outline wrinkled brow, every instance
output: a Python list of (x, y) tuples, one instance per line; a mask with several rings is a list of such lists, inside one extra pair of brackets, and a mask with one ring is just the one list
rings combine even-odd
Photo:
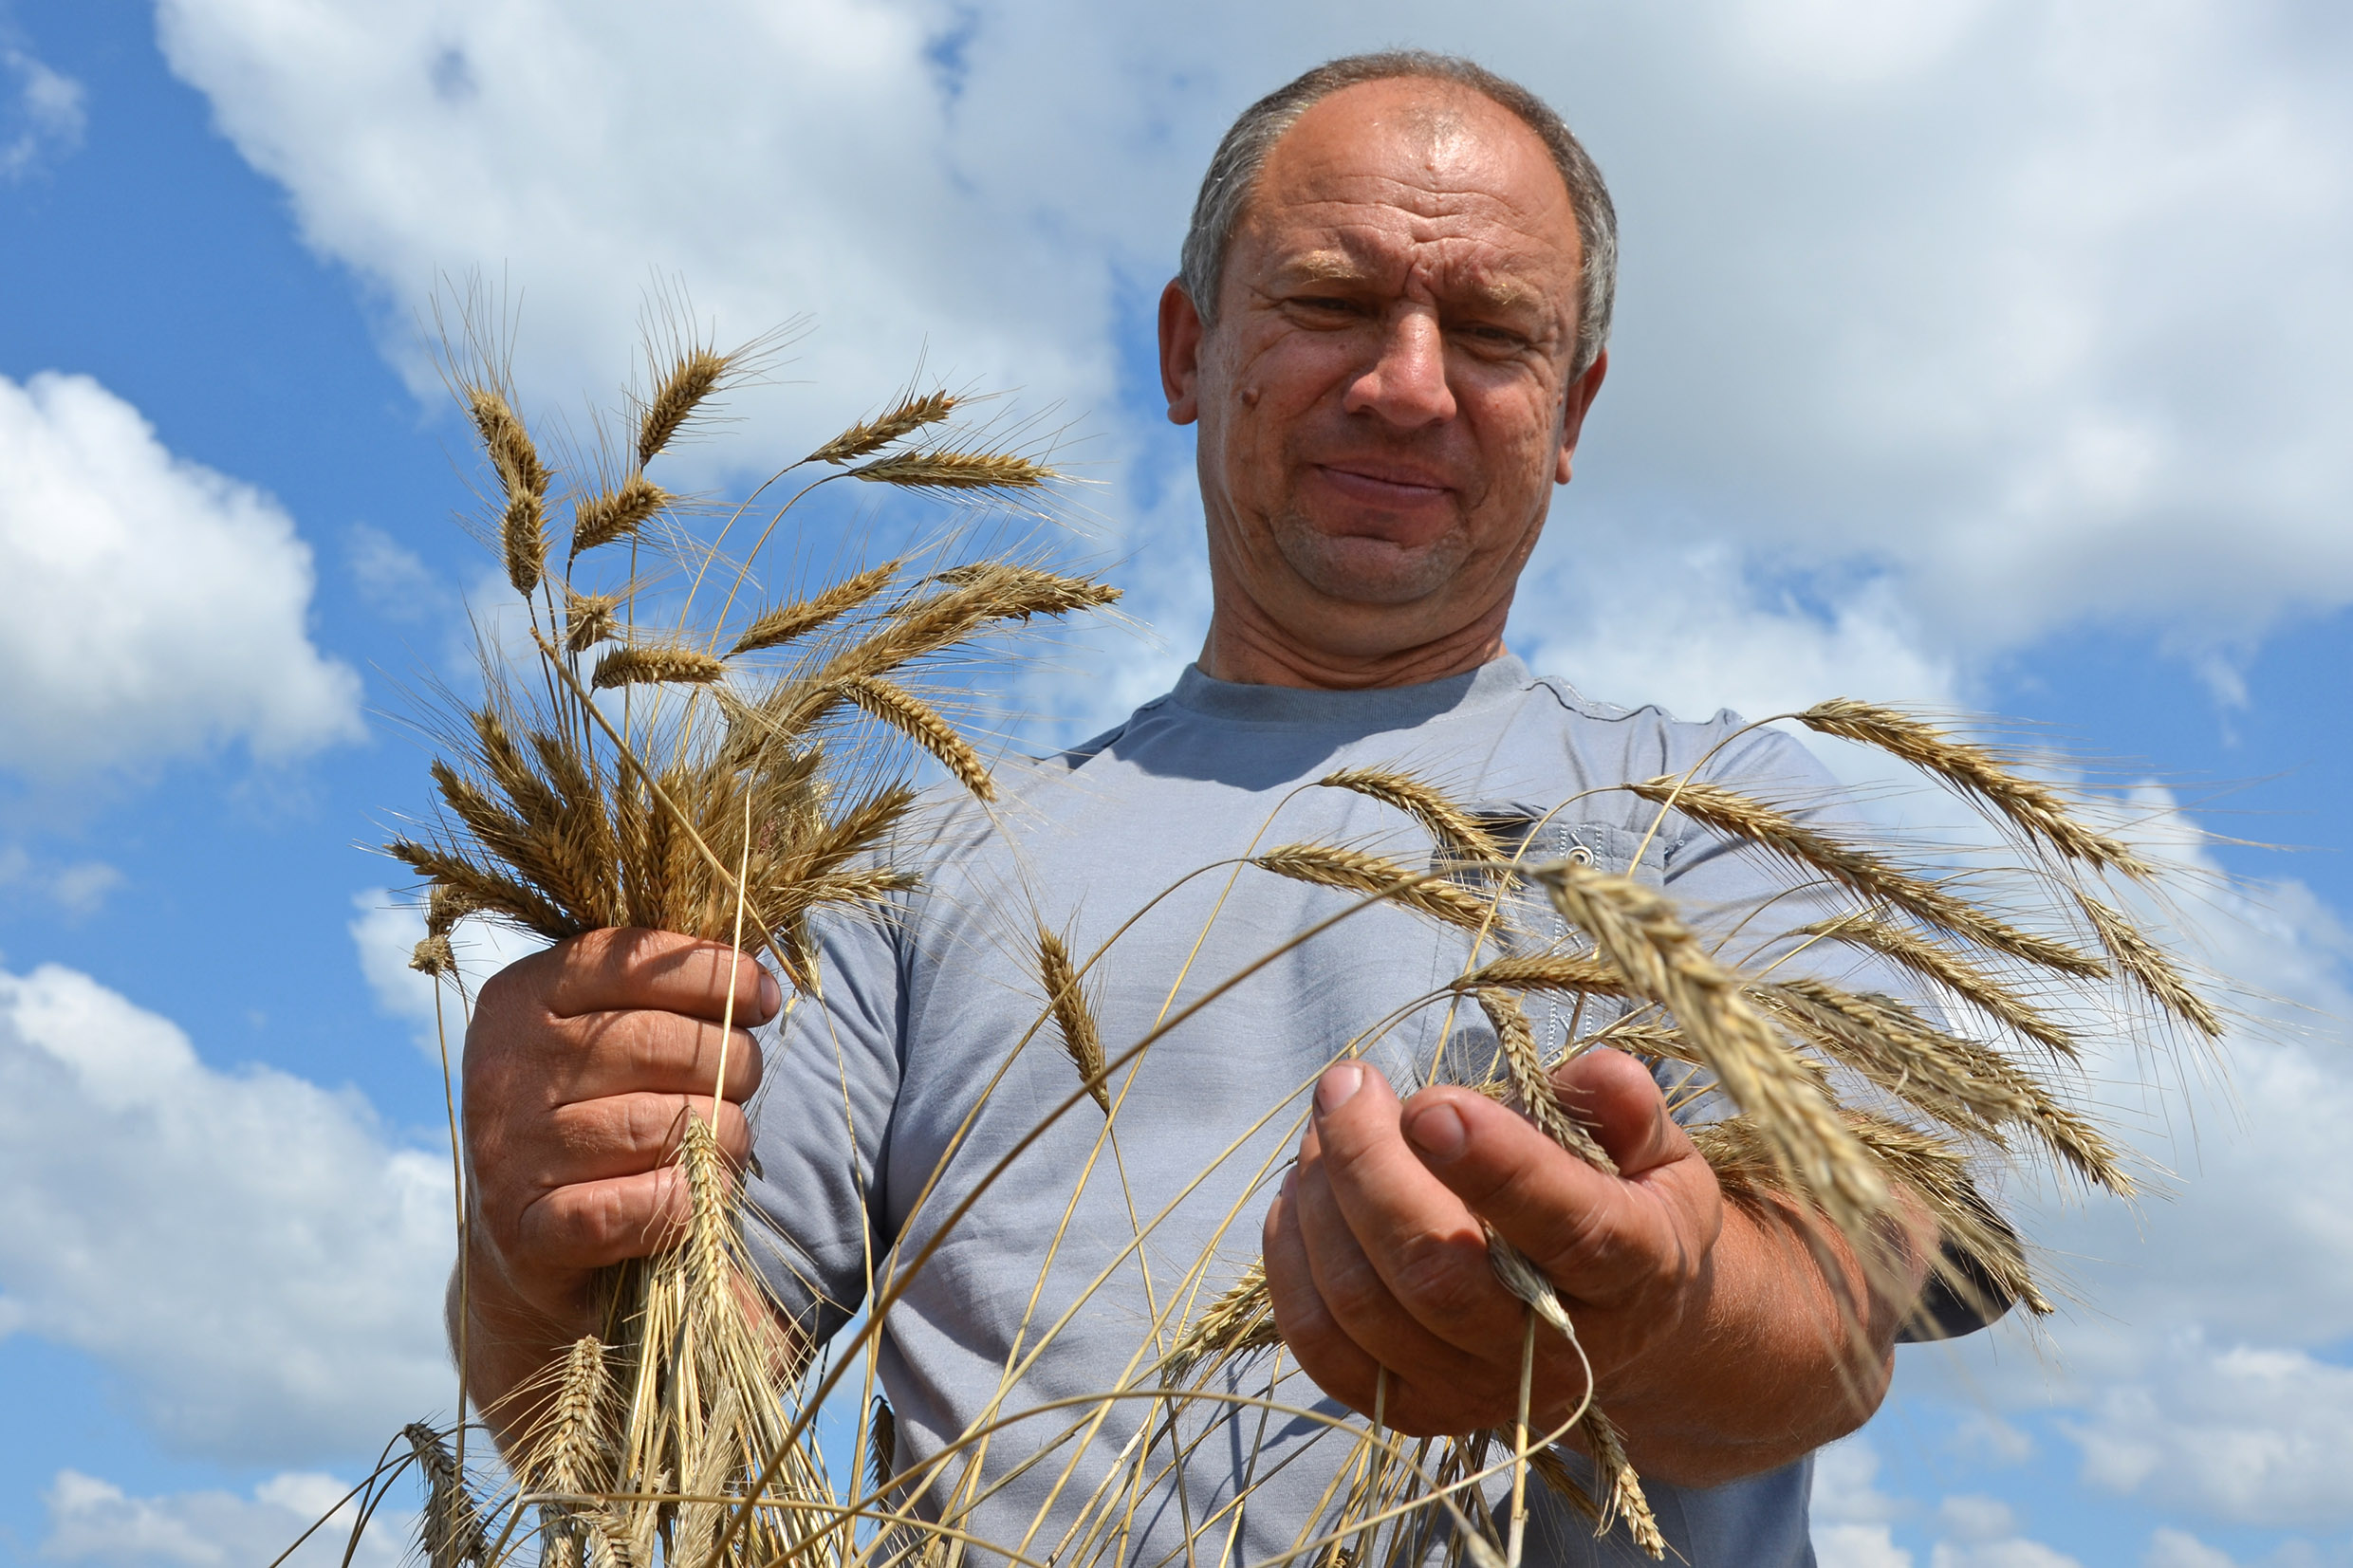
[[(1378, 271), (1343, 249), (1326, 249), (1304, 252), (1285, 260), (1276, 270), (1277, 279), (1288, 284), (1358, 284), (1372, 280)], [(1497, 311), (1541, 310), (1547, 303), (1543, 291), (1519, 279), (1506, 276), (1486, 275), (1454, 279), (1449, 291), (1475, 305)]]

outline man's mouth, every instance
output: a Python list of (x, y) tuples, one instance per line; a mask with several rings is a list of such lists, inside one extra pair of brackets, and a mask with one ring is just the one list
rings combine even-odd
[(1360, 460), (1316, 465), (1323, 475), (1340, 494), (1364, 505), (1385, 509), (1403, 510), (1417, 509), (1444, 500), (1453, 489), (1435, 474), (1424, 469)]

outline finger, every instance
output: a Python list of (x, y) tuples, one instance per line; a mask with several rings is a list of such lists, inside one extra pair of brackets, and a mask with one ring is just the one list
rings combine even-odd
[(553, 968), (527, 972), (530, 982), (543, 987), (546, 1010), (558, 1017), (642, 1009), (668, 1011), (716, 1022), (728, 1015), (732, 996), (734, 1021), (751, 1027), (769, 1021), (781, 1007), (782, 988), (753, 954), (670, 932), (638, 929), (618, 929), (590, 932), (510, 968), (499, 976), (544, 959)]
[(1324, 1390), (1354, 1410), (1370, 1411), (1379, 1392), (1380, 1364), (1340, 1327), (1317, 1290), (1287, 1182), (1285, 1192), (1270, 1208), (1261, 1240), (1269, 1298), (1278, 1332), (1304, 1372)]
[[(707, 1098), (672, 1095), (628, 1094), (558, 1107), (549, 1117), (537, 1185), (542, 1191), (656, 1171), (673, 1161), (689, 1115), (708, 1121), (712, 1106)], [(740, 1107), (723, 1102), (712, 1129), (722, 1154), (740, 1165), (749, 1151), (748, 1124)]]
[(544, 1079), (550, 1105), (636, 1092), (711, 1096), (725, 1058), (724, 1098), (740, 1103), (755, 1093), (763, 1073), (763, 1056), (753, 1036), (746, 1029), (723, 1030), (718, 1024), (672, 1013), (644, 1010), (586, 1016), (570, 1022), (565, 1030), (577, 1043), (561, 1077)]
[(1516, 1113), (1469, 1090), (1439, 1088), (1418, 1094), (1404, 1111), (1403, 1129), (1433, 1176), (1526, 1254), (1554, 1283), (1578, 1301), (1603, 1307), (1621, 1305), (1684, 1280), (1699, 1266), (1714, 1238), (1714, 1222), (1697, 1188), (1715, 1190), (1703, 1161), (1672, 1162), (1633, 1180), (1612, 1177), (1562, 1150)]
[(526, 1209), (519, 1220), (519, 1245), (505, 1259), (509, 1273), (519, 1277), (597, 1268), (650, 1255), (683, 1230), (692, 1215), (692, 1196), (682, 1173), (672, 1166), (657, 1170), (554, 1189)]
[(1479, 1217), (1432, 1171), (1400, 1134), (1399, 1104), (1382, 1076), (1365, 1064), (1344, 1063), (1328, 1071), (1317, 1088), (1313, 1159), (1304, 1156), (1294, 1189), (1303, 1234), (1321, 1294), (1349, 1337), (1392, 1369), (1419, 1369), (1428, 1363), (1446, 1375), (1470, 1375), (1473, 1360), (1502, 1357), (1519, 1343), (1522, 1310), (1494, 1279)]
[(1554, 1091), (1569, 1113), (1588, 1127), (1625, 1178), (1637, 1178), (1646, 1171), (1691, 1155), (1695, 1152), (1687, 1134), (1669, 1113), (1663, 1094), (1650, 1070), (1629, 1054), (1598, 1047), (1583, 1053), (1553, 1072)]

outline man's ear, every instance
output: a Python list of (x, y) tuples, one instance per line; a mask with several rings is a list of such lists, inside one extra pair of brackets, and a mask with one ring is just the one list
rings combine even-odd
[(1180, 281), (1171, 280), (1162, 292), (1158, 312), (1158, 337), (1161, 375), (1169, 422), (1179, 425), (1195, 423), (1199, 414), (1197, 392), (1200, 349), (1205, 329), (1198, 312)]
[(1563, 436), (1556, 462), (1556, 484), (1565, 485), (1570, 481), (1573, 455), (1581, 434), (1583, 421), (1606, 375), (1608, 364), (1607, 349), (1603, 349), (1570, 387), (1565, 402)]

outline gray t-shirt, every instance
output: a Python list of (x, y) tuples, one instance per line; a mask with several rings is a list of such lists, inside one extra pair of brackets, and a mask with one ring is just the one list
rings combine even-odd
[[(785, 1303), (822, 1339), (928, 1247), (885, 1318), (878, 1371), (896, 1410), (902, 1467), (991, 1419), (1006, 1424), (940, 1472), (932, 1496), (979, 1498), (971, 1527), (1035, 1560), (1185, 1561), (1257, 1564), (1314, 1537), (1343, 1487), (1355, 1433), (1325, 1424), (1349, 1418), (1273, 1351), (1257, 1354), (1219, 1386), (1323, 1418), (1247, 1404), (1197, 1402), (1164, 1430), (1150, 1399), (1096, 1397), (1151, 1384), (1151, 1360), (1257, 1257), (1264, 1209), (1296, 1146), (1317, 1073), (1353, 1044), (1404, 1091), (1493, 1042), (1476, 1009), (1415, 1005), (1463, 969), (1469, 938), (1394, 907), (1376, 907), (1279, 951), (1356, 898), (1233, 862), (1298, 840), (1366, 847), (1427, 867), (1431, 841), (1401, 811), (1315, 781), (1343, 766), (1399, 766), (1529, 839), (1531, 864), (1571, 856), (1625, 871), (1657, 813), (1617, 784), (1691, 768), (1801, 808), (1835, 790), (1825, 771), (1786, 735), (1597, 704), (1506, 657), (1467, 675), (1415, 687), (1340, 692), (1220, 683), (1194, 670), (1111, 732), (1056, 757), (1000, 769), (997, 805), (946, 807), (927, 824), (922, 886), (887, 915), (821, 921), (823, 996), (798, 1005), (769, 1046), (750, 1200), (777, 1230), (767, 1264)], [(1724, 1486), (1647, 1488), (1673, 1552), (1705, 1568), (1807, 1565), (1808, 1461)], [(1755, 931), (1786, 931), (1811, 917), (1787, 869), (1669, 816), (1633, 871), (1727, 932), (1763, 907)], [(1079, 1080), (1045, 1009), (1036, 950), (1041, 922), (1083, 963), (1109, 943), (1086, 981), (1110, 1057), (1206, 996), (1216, 995), (1111, 1079), (1112, 1120), (1084, 1098), (1039, 1130)], [(1582, 1565), (1641, 1561), (1620, 1531), (1603, 1542), (1538, 1485), (1529, 1561)], [(1529, 998), (1529, 1015), (1547, 1052), (1615, 1015)], [(1548, 910), (1529, 906), (1520, 945), (1566, 935)]]

